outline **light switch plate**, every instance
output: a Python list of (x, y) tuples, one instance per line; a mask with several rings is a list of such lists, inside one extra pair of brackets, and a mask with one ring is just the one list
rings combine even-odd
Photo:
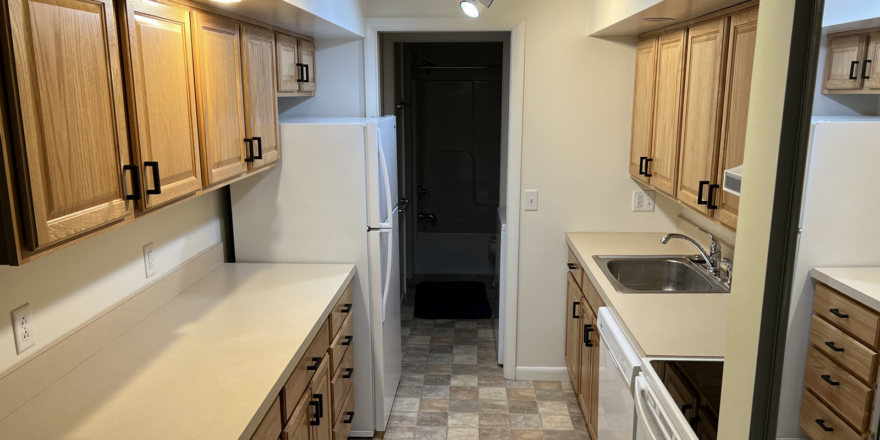
[(525, 190), (525, 211), (538, 211), (538, 190)]
[(33, 325), (29, 303), (27, 303), (12, 312), (13, 330), (17, 354), (24, 352), (35, 344), (35, 340), (33, 332)]
[(153, 242), (148, 244), (143, 247), (144, 256), (144, 260), (146, 273), (146, 277), (148, 278), (156, 274), (156, 264), (155, 257), (153, 249)]
[(655, 192), (651, 190), (634, 190), (633, 193), (632, 212), (654, 212), (654, 202)]

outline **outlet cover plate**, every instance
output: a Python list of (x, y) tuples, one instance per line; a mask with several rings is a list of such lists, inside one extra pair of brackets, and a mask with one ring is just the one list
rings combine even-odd
[(634, 190), (633, 193), (632, 212), (654, 212), (654, 205), (655, 191), (649, 190)]
[(13, 330), (17, 354), (20, 354), (35, 345), (35, 340), (33, 332), (33, 325), (29, 303), (28, 303), (12, 311)]
[(154, 253), (153, 248), (153, 243), (149, 243), (143, 247), (144, 257), (144, 261), (145, 265), (146, 277), (148, 278), (156, 274), (156, 262)]

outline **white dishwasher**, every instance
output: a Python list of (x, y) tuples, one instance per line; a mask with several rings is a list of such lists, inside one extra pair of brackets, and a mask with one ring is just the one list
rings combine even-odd
[(612, 314), (606, 307), (599, 307), (597, 323), (600, 338), (599, 355), (599, 385), (598, 396), (599, 414), (597, 430), (598, 440), (627, 440), (634, 439), (636, 422), (632, 386), (640, 371), (641, 361)]

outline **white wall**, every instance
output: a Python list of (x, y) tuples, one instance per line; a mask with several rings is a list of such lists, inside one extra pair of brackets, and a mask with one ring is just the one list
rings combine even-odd
[[(77, 329), (221, 240), (223, 200), (221, 190), (200, 197), (163, 210), (129, 224), (19, 267), (0, 266), (0, 376), (4, 375), (54, 342)], [(20, 355), (16, 355), (11, 321), (8, 313), (26, 303), (30, 304), (36, 345)], [(154, 245), (157, 274), (148, 279), (145, 275), (142, 247), (151, 241)]]
[(364, 72), (364, 57), (363, 40), (316, 39), (316, 60), (315, 75), (317, 86), (316, 96), (306, 98), (279, 98), (279, 118), (300, 117), (361, 117), (365, 115)]
[[(681, 209), (675, 202), (658, 197), (655, 213), (631, 213), (631, 192), (639, 187), (629, 178), (627, 163), (629, 148), (634, 75), (635, 39), (600, 39), (586, 37), (585, 26), (589, 21), (588, 2), (564, 0), (498, 0), (483, 14), (486, 18), (525, 18), (526, 30), (522, 171), (521, 189), (539, 189), (539, 211), (519, 213), (521, 219), (520, 232), (517, 337), (517, 366), (564, 367), (564, 327), (566, 254), (565, 231), (672, 231)], [(462, 15), (457, 3), (432, 0), (366, 0), (366, 17), (449, 18), (461, 19)]]
[(880, 17), (880, 3), (875, 0), (826, 0), (823, 18), (823, 26), (833, 26), (845, 23), (873, 18)]

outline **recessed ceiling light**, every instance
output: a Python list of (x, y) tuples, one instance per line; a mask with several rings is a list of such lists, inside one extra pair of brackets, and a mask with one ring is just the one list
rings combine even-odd
[(491, 6), (493, 0), (463, 0), (460, 4), (461, 10), (467, 15), (472, 18), (478, 18), (483, 10)]
[(654, 22), (658, 22), (675, 21), (675, 19), (674, 18), (662, 17), (650, 17), (642, 19), (645, 21)]

